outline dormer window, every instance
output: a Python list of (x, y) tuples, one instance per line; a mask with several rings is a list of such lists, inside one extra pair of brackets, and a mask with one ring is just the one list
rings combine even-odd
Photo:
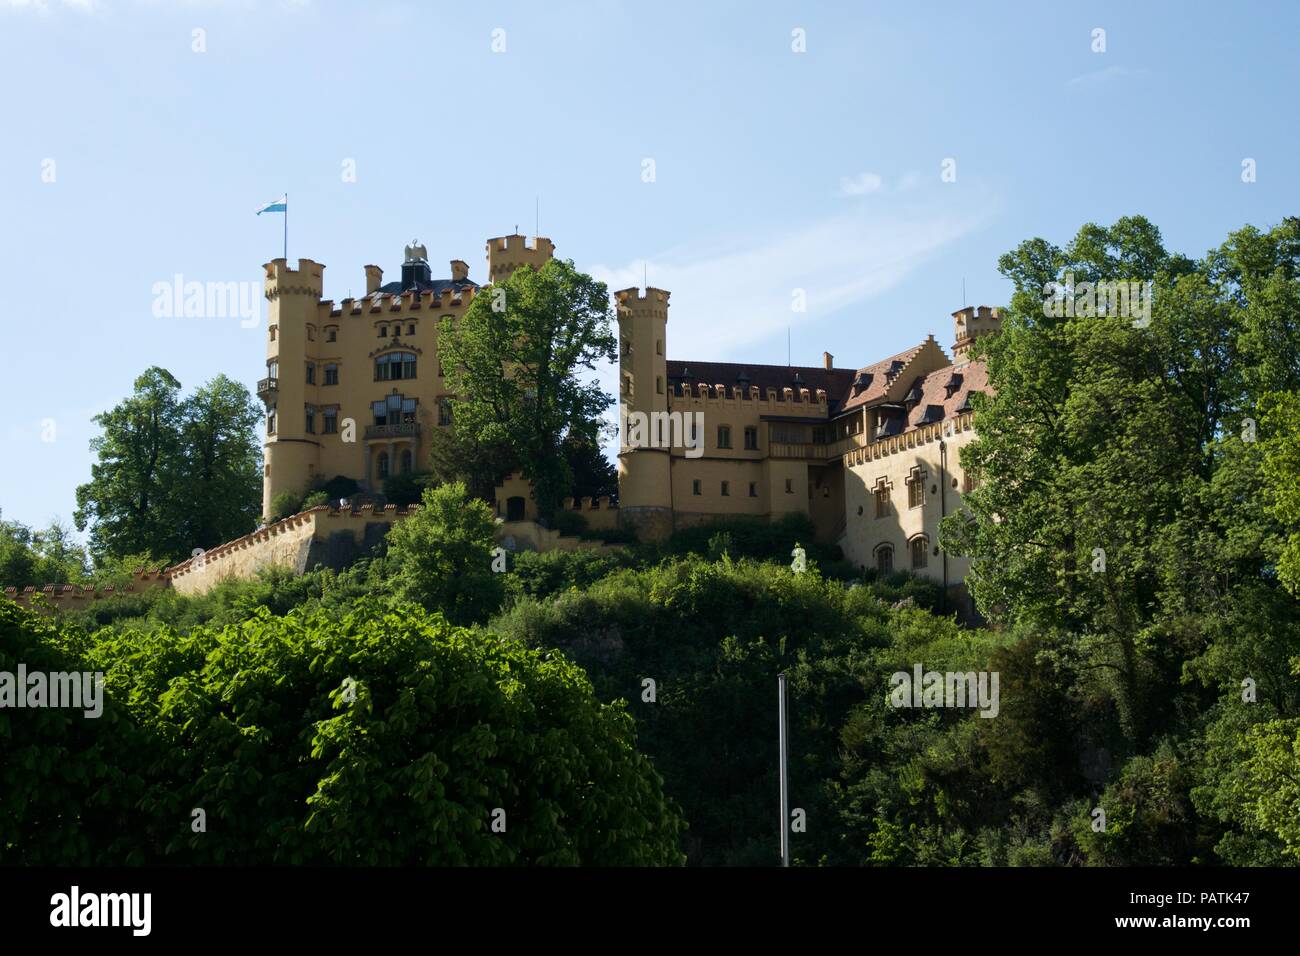
[(946, 397), (950, 397), (963, 386), (964, 376), (960, 373), (953, 373), (949, 378), (945, 386), (946, 393)]

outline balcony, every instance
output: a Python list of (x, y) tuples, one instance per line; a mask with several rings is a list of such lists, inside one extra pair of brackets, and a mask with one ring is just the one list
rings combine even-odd
[(828, 445), (805, 442), (787, 442), (769, 441), (769, 456), (773, 458), (794, 459), (826, 459), (828, 454)]
[(414, 437), (419, 436), (421, 429), (420, 424), (412, 422), (381, 425), (370, 425), (366, 427), (364, 434), (365, 440), (383, 440)]
[(261, 400), (268, 405), (275, 401), (278, 391), (278, 378), (274, 377), (269, 377), (258, 381), (256, 391), (256, 393)]

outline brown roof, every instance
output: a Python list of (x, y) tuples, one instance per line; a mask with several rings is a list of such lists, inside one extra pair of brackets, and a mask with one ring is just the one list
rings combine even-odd
[[(747, 378), (746, 386), (757, 386), (764, 397), (767, 388), (806, 387), (815, 393), (818, 388), (827, 392), (828, 409), (833, 413), (837, 408), (837, 404), (846, 395), (856, 373), (854, 369), (826, 369), (822, 367), (805, 367), (736, 363), (666, 360), (668, 381), (674, 385), (678, 383), (735, 386), (743, 373)], [(796, 373), (801, 380), (798, 386), (794, 381)]]
[[(674, 387), (677, 383), (735, 386), (742, 374), (764, 394), (768, 387), (779, 389), (794, 385), (794, 376), (798, 374), (803, 385), (814, 391), (819, 388), (826, 390), (829, 414), (834, 415), (878, 401), (901, 374), (906, 375), (906, 366), (927, 344), (922, 342), (910, 349), (857, 370), (848, 369), (666, 360), (668, 380)], [(925, 375), (914, 375), (907, 391), (919, 390), (918, 400), (907, 413), (904, 427), (893, 434), (901, 434), (929, 423), (954, 417), (964, 408), (972, 391), (993, 394), (983, 361), (967, 361), (959, 364), (945, 366)], [(865, 387), (853, 395), (854, 381), (860, 381)]]
[(910, 431), (923, 425), (955, 417), (965, 406), (971, 392), (992, 393), (988, 380), (986, 364), (981, 361), (969, 361), (937, 370), (919, 379), (921, 394), (919, 400), (907, 415), (907, 426), (903, 431)]
[(896, 374), (924, 347), (925, 343), (921, 343), (903, 352), (867, 366), (857, 371), (850, 384), (861, 376), (865, 389), (850, 397), (845, 395), (841, 411), (861, 406), (880, 399), (893, 381)]

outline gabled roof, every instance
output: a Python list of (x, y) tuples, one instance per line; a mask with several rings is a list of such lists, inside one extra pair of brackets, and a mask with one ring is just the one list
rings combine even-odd
[[(981, 361), (969, 361), (940, 369), (926, 375), (920, 383), (921, 397), (908, 415), (908, 430), (956, 416), (966, 405), (970, 394), (977, 392), (992, 394), (993, 390), (989, 385), (986, 365)], [(949, 395), (949, 383), (955, 386)]]

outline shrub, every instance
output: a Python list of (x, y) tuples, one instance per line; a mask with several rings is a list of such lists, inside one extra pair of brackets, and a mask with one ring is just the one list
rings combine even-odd
[[(55, 708), (0, 712), (0, 863), (81, 865), (135, 863), (278, 865), (662, 865), (679, 863), (680, 817), (662, 793), (661, 779), (636, 748), (632, 721), (622, 708), (598, 703), (583, 672), (560, 656), (460, 630), (410, 604), (393, 608), (368, 598), (339, 611), (315, 606), (279, 618), (263, 609), (225, 628), (201, 627), (183, 635), (169, 627), (102, 633), (89, 642), (7, 602), (0, 602), (0, 670), (20, 661), (49, 670), (89, 669), (107, 672), (104, 716), (96, 721)], [(207, 817), (206, 833), (193, 830), (195, 807)], [(506, 829), (492, 829), (501, 808)]]
[(502, 576), (492, 570), (495, 519), (487, 503), (469, 497), (463, 484), (453, 483), (424, 491), (422, 506), (415, 514), (394, 525), (387, 535), (388, 554), (394, 567), (394, 592), (399, 598), (420, 604), (430, 610), (441, 610), (453, 623), (467, 623), (485, 618), (499, 607), (505, 592)]
[(551, 519), (553, 526), (561, 535), (574, 536), (580, 535), (587, 531), (588, 525), (587, 519), (579, 512), (572, 510), (558, 510)]
[(274, 522), (298, 513), (302, 510), (303, 500), (302, 495), (287, 490), (279, 493), (272, 498), (270, 514), (266, 516), (268, 522)]

